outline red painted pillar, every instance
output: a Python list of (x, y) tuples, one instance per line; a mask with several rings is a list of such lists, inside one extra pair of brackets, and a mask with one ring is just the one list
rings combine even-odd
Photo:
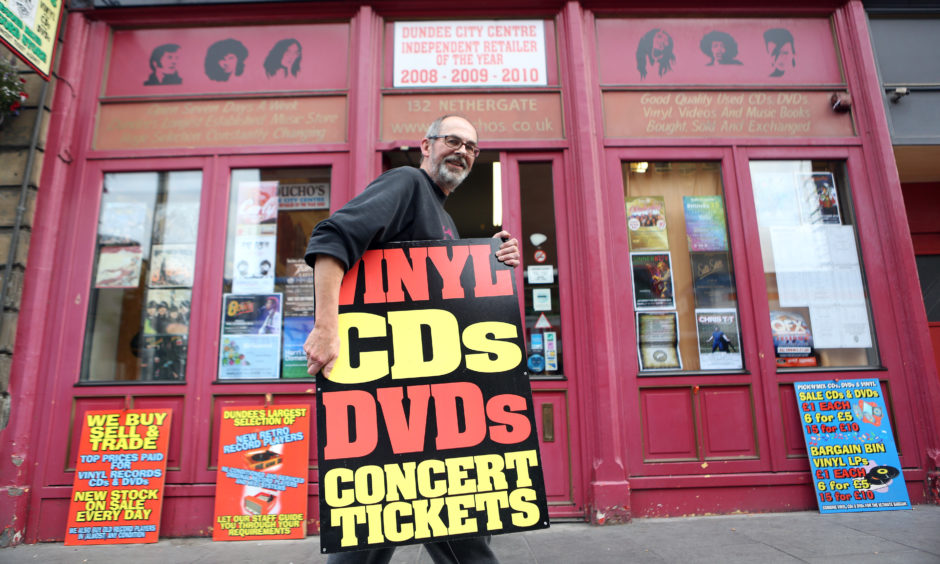
[[(68, 46), (63, 48), (52, 107), (51, 124), (46, 146), (26, 271), (9, 386), (11, 409), (9, 424), (0, 433), (0, 547), (15, 545), (25, 540), (27, 516), (41, 463), (37, 458), (41, 448), (36, 438), (50, 399), (45, 394), (49, 383), (44, 380), (44, 375), (55, 371), (43, 371), (41, 367), (49, 348), (58, 344), (48, 342), (48, 336), (54, 332), (47, 328), (52, 287), (62, 275), (57, 268), (55, 257), (63, 211), (63, 202), (73, 152), (70, 148), (75, 124), (76, 94), (82, 83), (81, 71), (90, 30), (83, 14), (73, 13), (66, 19)], [(68, 409), (67, 405), (52, 408)]]
[(630, 488), (627, 476), (624, 433), (626, 428), (622, 403), (623, 381), (612, 353), (616, 340), (612, 321), (618, 306), (610, 266), (613, 262), (606, 260), (612, 246), (606, 235), (613, 231), (604, 222), (612, 206), (623, 206), (622, 202), (610, 202), (602, 167), (602, 132), (596, 128), (602, 121), (598, 81), (593, 63), (596, 59), (592, 18), (584, 13), (579, 2), (567, 2), (561, 16), (565, 44), (561, 48), (568, 71), (563, 77), (567, 136), (571, 148), (569, 206), (574, 209), (572, 227), (573, 248), (583, 249), (571, 257), (575, 271), (583, 273), (582, 284), (591, 291), (578, 291), (576, 310), (584, 313), (576, 317), (573, 334), (578, 335), (577, 378), (582, 421), (579, 427), (585, 456), (590, 465), (586, 473), (590, 480), (586, 492), (587, 517), (594, 524), (626, 523), (631, 517)]

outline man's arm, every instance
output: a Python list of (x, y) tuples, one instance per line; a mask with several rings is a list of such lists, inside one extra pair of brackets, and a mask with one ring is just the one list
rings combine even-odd
[(507, 265), (513, 267), (520, 265), (520, 255), (518, 245), (518, 241), (507, 231), (503, 230), (493, 236), (494, 238), (498, 238), (503, 240), (496, 254), (497, 259)]
[(328, 377), (339, 354), (340, 342), (338, 331), (338, 306), (340, 289), (345, 272), (345, 267), (339, 259), (330, 255), (317, 254), (314, 269), (315, 301), (315, 326), (307, 338), (303, 348), (307, 357), (307, 373), (314, 377), (322, 368), (324, 376)]

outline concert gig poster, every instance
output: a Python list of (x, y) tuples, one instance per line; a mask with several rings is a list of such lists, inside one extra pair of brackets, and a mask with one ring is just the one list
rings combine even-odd
[(68, 517), (64, 545), (156, 543), (159, 535), (172, 409), (131, 409), (125, 410), (89, 411), (84, 414)]
[(340, 355), (329, 379), (317, 376), (317, 412), (321, 551), (328, 553), (547, 528), (549, 523), (530, 387), (526, 372), (522, 327), (512, 269), (494, 259), (499, 242), (493, 239), (467, 239), (456, 241), (404, 243), (369, 251), (347, 272), (340, 294)]
[(307, 482), (309, 455), (310, 414), (308, 405), (274, 405), (223, 409), (219, 433), (220, 438), (213, 533), (213, 541), (238, 540), (265, 540), (306, 538)]

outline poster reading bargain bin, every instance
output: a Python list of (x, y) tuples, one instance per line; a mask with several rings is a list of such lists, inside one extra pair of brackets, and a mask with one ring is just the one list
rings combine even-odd
[(328, 379), (318, 374), (317, 387), (321, 551), (334, 552), (428, 542), (549, 527), (548, 516), (529, 383), (525, 369), (523, 335), (512, 269), (496, 261), (497, 239), (467, 239), (458, 241), (406, 243), (367, 252), (347, 273), (340, 294), (340, 355)]
[(291, 539), (306, 538), (307, 482), (309, 450), (310, 413), (308, 405), (277, 405), (265, 407), (242, 407), (223, 410), (219, 433), (220, 438), (213, 533), (213, 541)]

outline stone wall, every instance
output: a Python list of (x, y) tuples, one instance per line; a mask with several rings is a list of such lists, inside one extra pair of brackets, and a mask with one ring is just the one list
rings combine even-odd
[[(30, 238), (35, 212), (35, 204), (49, 123), (54, 77), (47, 90), (44, 108), (39, 106), (44, 79), (19, 60), (17, 66), (26, 82), (24, 90), (29, 96), (19, 116), (7, 118), (0, 126), (0, 282), (9, 277), (2, 305), (2, 326), (0, 330), (0, 430), (8, 424), (10, 410), (9, 381), (17, 327), (20, 322), (19, 312)], [(27, 170), (34, 128), (38, 121), (41, 128), (31, 168)], [(0, 46), (0, 56), (9, 59), (12, 53), (4, 46)], [(23, 190), (23, 179), (27, 177), (25, 194)]]

